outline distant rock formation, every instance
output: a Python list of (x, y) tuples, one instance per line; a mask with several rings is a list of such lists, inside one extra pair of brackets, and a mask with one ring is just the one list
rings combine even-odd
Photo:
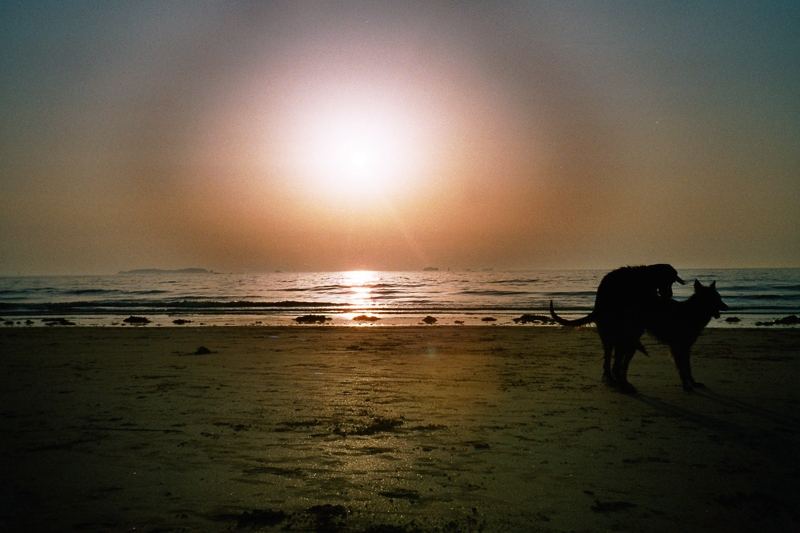
[(536, 323), (547, 324), (555, 324), (556, 322), (550, 317), (544, 315), (528, 314), (524, 314), (519, 317), (513, 319), (513, 322), (520, 324)]
[(40, 319), (48, 326), (53, 326), (57, 325), (62, 326), (67, 326), (76, 325), (75, 323), (63, 317), (49, 317), (51, 318), (46, 318)]
[(422, 323), (423, 322), (430, 325), (433, 324), (435, 324), (437, 321), (438, 320), (434, 317), (429, 315), (422, 319)]
[(361, 322), (375, 322), (380, 320), (380, 318), (375, 316), (365, 315), (360, 315), (353, 317), (352, 321)]
[(216, 274), (216, 272), (204, 268), (192, 267), (191, 268), (175, 269), (161, 269), (155, 268), (137, 269), (125, 271), (120, 271), (118, 275), (128, 275), (171, 274)]
[(796, 325), (800, 324), (800, 318), (796, 315), (788, 315), (788, 316), (771, 321), (764, 321), (756, 322), (755, 325), (758, 326), (787, 325)]
[(134, 316), (132, 315), (122, 320), (122, 322), (129, 324), (136, 325), (140, 325), (147, 324), (151, 322), (148, 318), (140, 316)]
[(300, 324), (323, 324), (328, 321), (331, 321), (332, 319), (323, 315), (316, 315), (310, 314), (308, 315), (303, 315), (295, 318), (295, 321)]

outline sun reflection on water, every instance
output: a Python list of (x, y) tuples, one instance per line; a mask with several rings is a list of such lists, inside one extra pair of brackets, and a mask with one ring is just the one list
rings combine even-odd
[(370, 307), (373, 305), (371, 284), (377, 280), (378, 275), (376, 272), (367, 270), (356, 270), (343, 273), (343, 284), (350, 286), (350, 303), (357, 307)]

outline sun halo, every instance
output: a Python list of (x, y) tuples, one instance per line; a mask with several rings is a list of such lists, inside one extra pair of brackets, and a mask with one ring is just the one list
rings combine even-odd
[(419, 118), (400, 105), (392, 105), (388, 102), (365, 99), (364, 101), (337, 101), (319, 102), (299, 117), (293, 159), (296, 176), (306, 185), (307, 192), (316, 196), (322, 201), (367, 207), (383, 202), (398, 202), (404, 194), (412, 190), (419, 179), (425, 163), (423, 134)]

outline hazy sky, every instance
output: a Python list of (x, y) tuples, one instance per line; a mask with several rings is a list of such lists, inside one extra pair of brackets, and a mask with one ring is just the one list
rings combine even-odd
[(201, 266), (225, 271), (356, 269), (599, 267), (667, 261), (681, 267), (800, 266), (800, 2), (785, 2), (286, 2), (59, 2), (0, 3), (0, 274), (99, 273), (135, 268)]

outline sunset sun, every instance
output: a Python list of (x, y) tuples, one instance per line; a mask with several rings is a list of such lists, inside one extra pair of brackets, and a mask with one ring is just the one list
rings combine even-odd
[(391, 180), (399, 178), (390, 172), (390, 168), (396, 168), (402, 164), (402, 155), (397, 151), (403, 149), (391, 123), (377, 119), (371, 121), (366, 117), (342, 117), (333, 123), (321, 126), (314, 151), (320, 158), (318, 171), (324, 179), (329, 179), (339, 186), (351, 188), (350, 192), (376, 193), (387, 190), (391, 185)]
[(294, 115), (302, 118), (294, 121), (292, 169), (311, 194), (319, 196), (325, 201), (345, 201), (351, 203), (367, 203), (379, 201), (395, 201), (418, 180), (424, 161), (424, 146), (421, 119), (405, 109), (397, 102), (365, 95), (352, 95), (346, 98), (322, 97), (304, 103), (304, 109)]

